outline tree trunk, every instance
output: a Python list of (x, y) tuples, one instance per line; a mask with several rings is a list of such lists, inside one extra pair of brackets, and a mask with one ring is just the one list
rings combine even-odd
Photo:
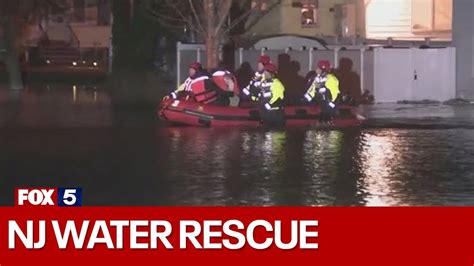
[(21, 72), (21, 68), (17, 49), (16, 44), (16, 38), (15, 34), (17, 30), (15, 26), (16, 24), (13, 17), (9, 16), (5, 21), (4, 25), (6, 46), (6, 50), (5, 64), (9, 79), (9, 88), (14, 90), (18, 90), (23, 89), (23, 82)]
[(219, 39), (216, 35), (217, 21), (215, 10), (215, 4), (214, 0), (204, 0), (204, 11), (207, 21), (205, 29), (205, 39), (206, 53), (207, 59), (206, 66), (209, 70), (218, 66), (219, 60)]
[(206, 54), (207, 60), (206, 65), (209, 70), (215, 68), (219, 65), (219, 55), (220, 51), (219, 46), (219, 39), (214, 36), (208, 36), (206, 39)]

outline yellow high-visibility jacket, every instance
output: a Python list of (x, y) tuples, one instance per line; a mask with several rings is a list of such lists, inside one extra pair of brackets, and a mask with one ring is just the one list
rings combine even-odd
[(262, 82), (262, 95), (267, 105), (268, 103), (270, 108), (274, 108), (281, 107), (283, 103), (285, 88), (284, 86), (279, 79), (275, 78), (274, 78), (270, 80), (266, 80)]
[(324, 78), (319, 76), (315, 77), (309, 89), (308, 88), (307, 95), (312, 99), (315, 97), (319, 89), (324, 87), (325, 88), (329, 90), (331, 94), (331, 101), (335, 101), (339, 95), (340, 93), (339, 85), (339, 81), (335, 75), (331, 74), (327, 74)]
[(275, 78), (274, 80), (273, 78), (273, 83), (271, 87), (272, 98), (270, 99), (269, 104), (272, 105), (278, 101), (279, 100), (283, 100), (284, 98), (285, 87), (284, 86), (281, 82), (280, 80)]

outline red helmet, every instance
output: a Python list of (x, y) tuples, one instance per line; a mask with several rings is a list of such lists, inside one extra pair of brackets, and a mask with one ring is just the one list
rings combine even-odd
[(271, 58), (267, 55), (261, 55), (259, 59), (258, 58), (258, 62), (263, 64), (264, 65), (271, 64), (272, 62), (271, 63)]
[(194, 62), (190, 64), (189, 67), (190, 68), (195, 70), (198, 71), (202, 69), (202, 65), (198, 62)]
[(319, 61), (317, 65), (318, 67), (319, 68), (324, 71), (328, 71), (330, 69), (331, 65), (329, 61), (325, 60), (320, 60), (322, 61)]
[(265, 70), (266, 71), (272, 74), (276, 74), (277, 70), (277, 66), (273, 65), (275, 64), (270, 63), (264, 66), (266, 67), (264, 68)]

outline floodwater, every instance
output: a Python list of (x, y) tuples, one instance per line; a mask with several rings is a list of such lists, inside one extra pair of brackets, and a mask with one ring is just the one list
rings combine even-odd
[(370, 118), (368, 127), (354, 129), (326, 131), (297, 128), (275, 131), (244, 128), (209, 128), (163, 127), (157, 120), (151, 108), (132, 108), (116, 104), (107, 91), (97, 87), (50, 86), (36, 86), (18, 93), (0, 88), (0, 205), (13, 205), (15, 187), (83, 187), (84, 205), (188, 205), (197, 206), (260, 205), (349, 206), (474, 205), (474, 105), (452, 106), (439, 104), (423, 105), (389, 104), (362, 107), (361, 112)]

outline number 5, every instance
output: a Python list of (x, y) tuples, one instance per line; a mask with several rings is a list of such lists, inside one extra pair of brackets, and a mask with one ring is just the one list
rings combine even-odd
[(76, 189), (67, 189), (64, 191), (63, 202), (64, 204), (69, 205), (74, 205), (76, 203), (77, 199), (75, 193), (76, 195)]

